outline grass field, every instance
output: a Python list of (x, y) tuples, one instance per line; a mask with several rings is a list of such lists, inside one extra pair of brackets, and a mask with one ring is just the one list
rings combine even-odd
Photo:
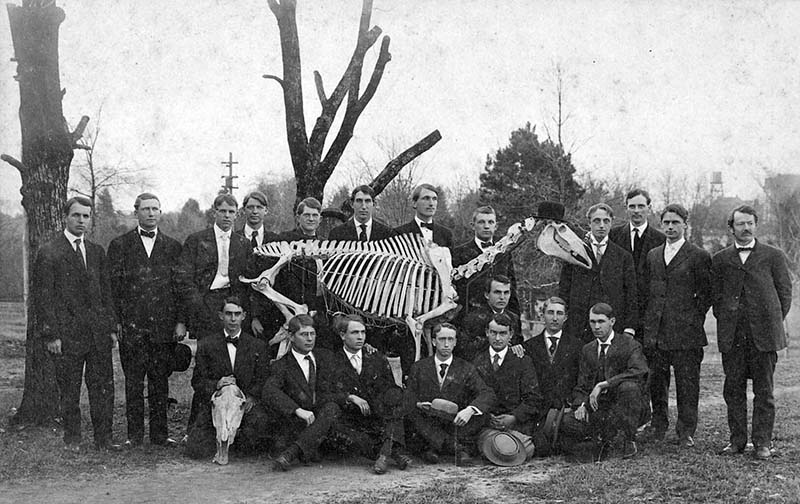
[[(310, 479), (303, 473), (273, 476), (265, 471), (266, 457), (234, 458), (226, 470), (251, 472), (255, 481), (277, 481), (292, 477), (304, 478), (296, 490), (281, 494), (277, 501), (359, 503), (443, 503), (447, 504), (512, 502), (539, 503), (618, 503), (639, 502), (800, 503), (800, 356), (796, 350), (781, 352), (775, 378), (777, 409), (774, 458), (766, 462), (756, 462), (750, 456), (720, 457), (715, 454), (727, 441), (728, 432), (721, 393), (723, 377), (720, 360), (713, 342), (708, 348), (702, 370), (700, 420), (694, 449), (681, 450), (669, 438), (663, 443), (640, 443), (640, 454), (633, 460), (612, 459), (598, 464), (566, 463), (561, 457), (536, 461), (517, 468), (428, 466), (404, 473), (392, 473), (395, 480), (375, 479), (362, 467), (349, 467), (350, 462), (332, 462), (310, 472)], [(62, 486), (68, 486), (77, 495), (82, 495), (81, 484), (112, 489), (127, 482), (158, 485), (149, 478), (175, 468), (199, 481), (219, 475), (223, 469), (205, 462), (188, 461), (179, 450), (149, 447), (124, 453), (99, 453), (90, 449), (88, 408), (84, 408), (84, 451), (77, 455), (63, 455), (59, 428), (27, 428), (20, 431), (3, 425), (0, 441), (0, 489), (13, 490), (19, 494), (0, 492), (0, 502), (12, 495), (34, 496), (17, 502), (37, 502), (36, 485)], [(0, 304), (0, 411), (8, 413), (18, 404), (22, 394), (24, 350), (24, 323), (18, 305)], [(171, 395), (179, 401), (170, 411), (171, 436), (182, 436), (190, 398), (189, 371), (171, 377)], [(123, 377), (115, 351), (116, 399), (114, 433), (117, 440), (125, 440)], [(266, 489), (250, 498), (222, 498), (211, 491), (184, 502), (274, 502), (276, 497)], [(328, 484), (332, 489), (324, 497), (312, 499), (307, 490)], [(143, 498), (120, 500), (115, 502), (156, 502)], [(328, 481), (326, 475), (334, 474), (347, 481)], [(66, 496), (56, 502), (69, 502)], [(348, 492), (336, 491), (346, 486)]]

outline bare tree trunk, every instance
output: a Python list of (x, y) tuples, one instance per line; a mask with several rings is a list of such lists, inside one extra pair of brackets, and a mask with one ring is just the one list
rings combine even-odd
[[(20, 87), (20, 119), (22, 135), (22, 162), (5, 154), (1, 158), (18, 169), (22, 182), (22, 204), (27, 216), (28, 266), (33, 265), (40, 245), (58, 233), (63, 228), (62, 211), (66, 198), (70, 164), (76, 142), (80, 137), (88, 119), (84, 115), (74, 133), (70, 133), (63, 117), (62, 98), (65, 92), (60, 87), (58, 56), (59, 27), (65, 18), (64, 11), (51, 1), (24, 0), (22, 6), (7, 5), (18, 71), (17, 79)], [(58, 416), (58, 392), (53, 363), (37, 333), (38, 326), (34, 307), (38, 293), (28, 285), (30, 296), (27, 305), (27, 328), (25, 374), (23, 398), (13, 422), (45, 424)]]

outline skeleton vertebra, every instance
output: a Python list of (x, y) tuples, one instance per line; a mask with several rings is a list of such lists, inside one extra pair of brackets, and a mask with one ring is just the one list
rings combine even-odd
[[(423, 324), (457, 309), (456, 294), (452, 281), (470, 277), (503, 253), (509, 252), (535, 229), (537, 222), (533, 217), (524, 222), (513, 225), (496, 244), (468, 263), (453, 269), (449, 249), (425, 242), (421, 235), (401, 235), (374, 242), (309, 240), (305, 241), (267, 243), (253, 250), (257, 255), (278, 258), (278, 262), (255, 279), (239, 278), (273, 301), (288, 319), (298, 313), (307, 312), (307, 307), (295, 303), (273, 289), (274, 280), (281, 267), (294, 257), (309, 256), (317, 261), (318, 280), (323, 289), (327, 302), (361, 314), (374, 323), (406, 323), (411, 330), (415, 340), (415, 358), (419, 359)], [(581, 266), (590, 267), (591, 263), (580, 239), (563, 223), (548, 222), (544, 225), (537, 244), (543, 252)], [(272, 342), (286, 337), (280, 332)]]

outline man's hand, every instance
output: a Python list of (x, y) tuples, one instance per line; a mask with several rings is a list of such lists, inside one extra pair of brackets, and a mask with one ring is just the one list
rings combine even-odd
[(369, 404), (367, 401), (351, 393), (347, 398), (348, 401), (357, 406), (360, 410), (363, 416), (368, 416), (371, 412)]
[(234, 376), (232, 375), (228, 375), (230, 376), (224, 376), (218, 380), (216, 387), (217, 391), (218, 390), (225, 386), (231, 385), (235, 385), (236, 384), (236, 380)]
[(585, 404), (582, 404), (575, 410), (574, 415), (577, 421), (588, 422), (588, 413), (586, 410)]
[(515, 425), (516, 421), (516, 417), (514, 415), (506, 414), (501, 415), (492, 415), (490, 421), (490, 427), (499, 430), (504, 430), (511, 429)]
[(593, 411), (596, 411), (598, 408), (598, 398), (601, 393), (608, 387), (608, 381), (603, 381), (596, 384), (590, 394), (589, 399), (590, 405)]
[(518, 344), (511, 347), (510, 348), (513, 354), (519, 358), (520, 358), (524, 357), (525, 353), (524, 347), (520, 344)]
[(62, 353), (61, 346), (61, 341), (60, 339), (56, 339), (47, 343), (47, 350), (51, 353), (55, 355), (59, 355)]
[(455, 425), (460, 427), (466, 425), (474, 414), (474, 410), (470, 405), (457, 413), (453, 421)]
[(181, 322), (178, 322), (175, 327), (174, 337), (176, 342), (182, 341), (187, 335), (187, 332), (185, 324)]
[(432, 403), (427, 401), (425, 402), (417, 402), (416, 405), (417, 408), (425, 411), (429, 411), (431, 409)]
[(253, 318), (253, 319), (251, 323), (251, 328), (253, 332), (253, 335), (259, 337), (261, 336), (264, 330), (262, 323), (257, 318)]
[(365, 355), (371, 355), (378, 351), (377, 350), (377, 349), (371, 345), (367, 343), (366, 342), (363, 346), (362, 350), (367, 354)]
[(249, 412), (253, 407), (255, 403), (255, 400), (251, 397), (253, 396), (247, 396), (246, 394), (245, 401), (245, 405), (244, 412), (245, 414)]
[(116, 348), (118, 345), (118, 333), (114, 332), (110, 333), (110, 335), (112, 343), (112, 348)]
[(315, 417), (313, 412), (301, 408), (295, 409), (295, 415), (301, 419), (305, 421), (308, 426), (312, 425), (315, 421)]

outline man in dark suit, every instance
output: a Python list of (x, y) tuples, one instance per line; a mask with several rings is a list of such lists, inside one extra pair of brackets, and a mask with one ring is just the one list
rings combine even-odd
[[(460, 314), (462, 318), (478, 308), (485, 306), (484, 289), (486, 278), (501, 275), (508, 277), (511, 282), (511, 294), (508, 303), (508, 308), (516, 313), (520, 311), (516, 291), (517, 285), (511, 253), (498, 255), (494, 261), (480, 272), (456, 282), (455, 286), (459, 299), (464, 308)], [(494, 245), (494, 235), (497, 229), (496, 211), (490, 206), (483, 206), (476, 209), (473, 213), (471, 226), (474, 234), (472, 239), (452, 249), (452, 264), (454, 268), (466, 263), (478, 256), (486, 249)]]
[[(495, 401), (495, 393), (484, 383), (473, 364), (452, 355), (457, 341), (457, 329), (452, 324), (447, 323), (434, 326), (433, 331), (435, 355), (420, 360), (412, 366), (404, 395), (404, 410), (415, 432), (421, 436), (425, 447), (422, 459), (429, 463), (437, 463), (442, 454), (455, 454), (456, 460), (466, 461), (470, 459), (471, 446), (480, 430), (488, 421), (488, 415)], [(458, 409), (454, 415), (440, 416), (441, 412), (433, 407), (434, 399), (443, 399), (456, 404)]]
[(564, 329), (587, 343), (592, 340), (592, 332), (586, 321), (586, 314), (592, 305), (602, 302), (612, 305), (617, 315), (614, 330), (619, 333), (626, 332), (633, 336), (638, 323), (638, 304), (635, 267), (632, 256), (607, 238), (613, 217), (613, 211), (606, 203), (592, 205), (587, 212), (590, 228), (587, 249), (592, 260), (592, 268), (588, 269), (568, 264), (563, 265), (559, 283), (559, 296), (568, 303), (568, 317)]
[(752, 427), (752, 441), (755, 447), (755, 458), (763, 460), (769, 458), (775, 415), (775, 406), (773, 394), (773, 377), (778, 351), (786, 347), (786, 339), (783, 322), (790, 309), (792, 297), (792, 287), (785, 256), (781, 251), (756, 240), (757, 214), (753, 208), (745, 205), (733, 210), (727, 222), (735, 243), (714, 255), (712, 259), (712, 284), (713, 308), (717, 321), (718, 346), (721, 353), (725, 378), (723, 394), (726, 403), (730, 437), (730, 443), (722, 450), (723, 454), (742, 453), (747, 442), (747, 379), (752, 378), (754, 393)]
[(607, 303), (599, 303), (591, 307), (589, 314), (590, 325), (596, 340), (584, 345), (581, 352), (579, 377), (573, 398), (574, 415), (566, 415), (564, 421), (568, 423), (575, 420), (586, 423), (598, 444), (596, 456), (599, 460), (620, 430), (624, 440), (623, 458), (632, 458), (637, 452), (635, 437), (643, 407), (642, 394), (648, 369), (640, 344), (631, 335), (614, 333), (614, 311)]
[(316, 335), (314, 320), (311, 316), (304, 314), (293, 317), (288, 324), (290, 334), (291, 350), (272, 364), (269, 376), (263, 388), (262, 396), (269, 412), (277, 418), (276, 429), (282, 437), (291, 437), (294, 441), (274, 460), (273, 469), (286, 471), (301, 457), (308, 461), (318, 458), (317, 449), (339, 417), (341, 410), (323, 384), (333, 374), (333, 354), (325, 349), (315, 349)]
[[(560, 298), (552, 297), (546, 300), (543, 309), (543, 316), (545, 327), (542, 332), (524, 342), (523, 347), (526, 355), (532, 359), (540, 389), (544, 396), (544, 410), (540, 413), (546, 413), (548, 409), (559, 409), (570, 406), (579, 371), (579, 357), (583, 343), (562, 329), (567, 318), (566, 303)], [(544, 420), (541, 416), (538, 420)]]
[(228, 296), (221, 304), (219, 316), (223, 324), (223, 330), (210, 335), (198, 342), (192, 384), (199, 408), (196, 420), (190, 428), (186, 448), (188, 456), (192, 458), (206, 458), (214, 453), (216, 446), (216, 435), (212, 419), (211, 404), (212, 395), (227, 385), (236, 385), (245, 394), (245, 412), (236, 437), (235, 445), (248, 450), (264, 448), (270, 432), (269, 418), (261, 400), (261, 394), (268, 371), (268, 358), (265, 344), (242, 330), (242, 324), (246, 317), (242, 304), (237, 296)]
[(402, 407), (402, 389), (396, 384), (387, 358), (379, 352), (365, 352), (366, 326), (360, 315), (344, 315), (337, 318), (334, 323), (335, 332), (340, 335), (343, 344), (342, 348), (334, 353), (331, 377), (323, 383), (334, 401), (338, 404), (342, 412), (335, 428), (337, 434), (362, 455), (375, 459), (373, 469), (376, 474), (384, 474), (387, 470), (390, 457), (401, 470), (405, 470), (411, 461), (404, 451), (404, 439)]
[(56, 375), (60, 394), (60, 407), (63, 418), (65, 451), (78, 452), (81, 439), (80, 395), (85, 366), (85, 378), (88, 391), (95, 446), (99, 449), (116, 449), (120, 447), (112, 443), (112, 430), (114, 395), (112, 348), (117, 342), (117, 323), (113, 307), (106, 255), (102, 247), (86, 240), (84, 234), (90, 223), (92, 215), (92, 202), (86, 197), (72, 197), (64, 205), (65, 231), (40, 247), (34, 267), (33, 288), (33, 300), (38, 328), (38, 332), (55, 362)]
[(360, 185), (351, 192), (350, 200), (354, 211), (353, 217), (341, 225), (334, 228), (329, 232), (328, 240), (375, 241), (391, 237), (395, 234), (394, 230), (374, 219), (374, 190), (368, 185)]
[(644, 319), (644, 349), (650, 369), (649, 388), (653, 411), (651, 427), (655, 439), (663, 439), (668, 426), (668, 395), (670, 379), (670, 367), (674, 368), (678, 415), (676, 429), (680, 446), (689, 448), (694, 446), (693, 438), (697, 424), (699, 393), (700, 369), (703, 358), (703, 348), (707, 343), (704, 327), (705, 316), (711, 304), (710, 277), (711, 258), (708, 252), (687, 242), (684, 237), (688, 219), (688, 211), (680, 205), (670, 204), (662, 212), (660, 218), (667, 242), (648, 252), (643, 284), (648, 301)]
[(645, 189), (637, 188), (628, 192), (625, 199), (628, 223), (614, 227), (609, 232), (609, 240), (615, 243), (632, 255), (637, 278), (638, 310), (640, 318), (636, 328), (636, 339), (641, 343), (643, 339), (642, 329), (644, 312), (646, 307), (647, 292), (644, 282), (644, 269), (646, 265), (648, 252), (659, 245), (663, 245), (666, 239), (663, 233), (649, 224), (648, 217), (652, 211), (650, 195)]
[(236, 199), (231, 194), (221, 194), (216, 197), (213, 204), (215, 216), (215, 223), (212, 227), (190, 235), (184, 243), (179, 261), (177, 278), (191, 337), (201, 339), (209, 334), (218, 333), (222, 330), (222, 324), (217, 314), (223, 300), (230, 295), (237, 295), (247, 305), (249, 292), (239, 280), (239, 276), (246, 271), (248, 258), (251, 252), (250, 243), (241, 235), (233, 233), (232, 229), (238, 206)]
[[(245, 196), (243, 203), (243, 208), (245, 216), (245, 225), (233, 232), (242, 236), (249, 242), (251, 250), (266, 243), (278, 240), (278, 235), (266, 229), (264, 222), (268, 208), (267, 196), (259, 191), (254, 191)], [(274, 304), (264, 296), (254, 291), (250, 293), (249, 326), (254, 336), (266, 341), (273, 337), (285, 321), (283, 316)], [(270, 268), (277, 260), (273, 258), (264, 258), (257, 256), (251, 252), (248, 257), (248, 278), (255, 278), (265, 270)]]
[(485, 332), (489, 347), (488, 351), (482, 351), (475, 357), (473, 364), (482, 380), (494, 391), (496, 400), (491, 410), (487, 427), (499, 430), (514, 430), (526, 435), (531, 435), (536, 420), (546, 411), (533, 363), (529, 356), (517, 356), (510, 348), (510, 343), (514, 334), (513, 321), (507, 314), (494, 314), (488, 323)]
[(428, 241), (444, 247), (453, 248), (453, 238), (451, 230), (438, 224), (434, 223), (433, 219), (436, 213), (438, 206), (438, 202), (439, 190), (431, 184), (424, 183), (416, 187), (412, 193), (412, 206), (415, 210), (415, 216), (413, 220), (394, 229), (397, 234), (412, 234), (421, 235)]
[(181, 244), (158, 229), (161, 214), (160, 201), (155, 194), (143, 193), (136, 197), (134, 208), (138, 223), (137, 227), (111, 241), (108, 251), (113, 299), (120, 326), (120, 358), (125, 376), (125, 397), (128, 438), (125, 445), (131, 447), (142, 445), (144, 433), (144, 382), (147, 377), (149, 413), (149, 436), (151, 444), (172, 446), (177, 443), (168, 436), (167, 421), (168, 379), (172, 371), (171, 362), (177, 343), (186, 336), (186, 327), (179, 306), (175, 270), (181, 251)]
[(484, 305), (471, 313), (464, 318), (460, 335), (459, 343), (454, 351), (454, 355), (470, 362), (481, 352), (487, 349), (489, 345), (485, 333), (487, 325), (494, 314), (506, 314), (511, 318), (513, 337), (511, 345), (514, 346), (522, 343), (520, 316), (507, 308), (511, 293), (511, 282), (509, 278), (501, 275), (496, 275), (484, 278)]

